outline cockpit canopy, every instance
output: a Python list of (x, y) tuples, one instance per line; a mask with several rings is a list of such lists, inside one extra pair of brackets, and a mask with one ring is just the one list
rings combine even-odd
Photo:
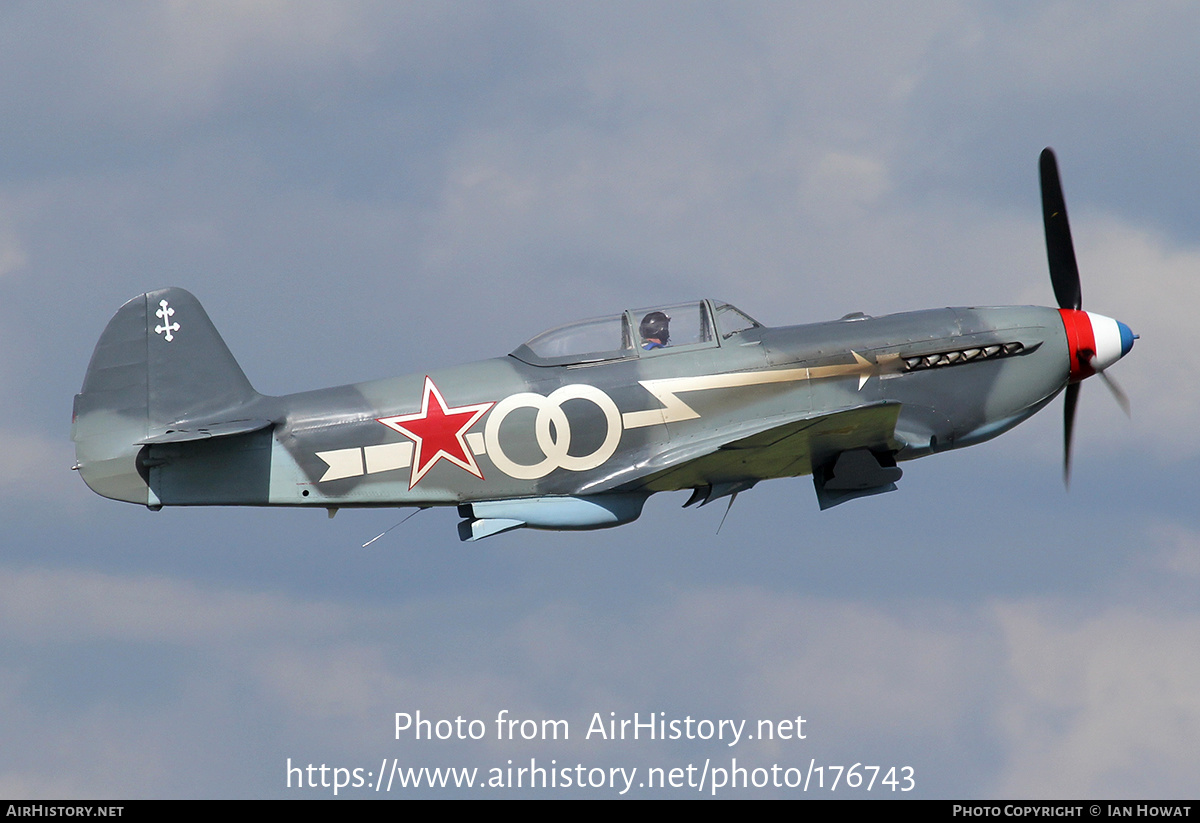
[(573, 322), (542, 332), (514, 350), (511, 356), (535, 366), (571, 365), (650, 356), (715, 346), (735, 335), (762, 326), (758, 322), (728, 303), (703, 300), (693, 302), (629, 310), (620, 314)]

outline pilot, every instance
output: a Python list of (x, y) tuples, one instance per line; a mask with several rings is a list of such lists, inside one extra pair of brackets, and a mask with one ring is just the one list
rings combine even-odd
[(653, 311), (644, 316), (639, 326), (639, 330), (642, 341), (642, 349), (649, 350), (666, 347), (669, 342), (669, 325), (670, 319), (668, 315), (661, 311)]

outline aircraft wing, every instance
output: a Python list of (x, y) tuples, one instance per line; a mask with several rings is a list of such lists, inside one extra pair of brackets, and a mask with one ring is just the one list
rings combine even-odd
[(609, 478), (605, 486), (587, 491), (661, 491), (720, 486), (747, 488), (759, 479), (804, 475), (833, 464), (841, 454), (854, 451), (893, 452), (900, 447), (895, 438), (895, 428), (901, 405), (894, 401), (882, 401), (828, 412), (783, 415), (757, 420), (733, 431), (725, 429), (710, 436), (674, 444), (616, 477)]

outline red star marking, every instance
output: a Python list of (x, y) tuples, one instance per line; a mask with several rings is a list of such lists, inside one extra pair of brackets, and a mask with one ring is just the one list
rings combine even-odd
[(483, 479), (483, 475), (465, 439), (466, 431), (493, 406), (495, 402), (448, 408), (440, 392), (430, 378), (426, 375), (423, 392), (422, 407), (418, 413), (376, 419), (381, 423), (413, 440), (415, 444), (410, 477), (411, 490), (440, 459), (444, 459)]

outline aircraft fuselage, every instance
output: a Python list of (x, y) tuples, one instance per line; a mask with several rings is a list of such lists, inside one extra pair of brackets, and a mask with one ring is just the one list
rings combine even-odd
[[(572, 366), (532, 366), (511, 356), (430, 372), (260, 400), (244, 414), (276, 422), (272, 428), (226, 438), (217, 454), (212, 440), (147, 445), (149, 504), (256, 504), (336, 507), (452, 504), (505, 498), (619, 491), (661, 453), (719, 433), (729, 439), (765, 420), (824, 414), (871, 404), (899, 404), (893, 438), (880, 444), (902, 461), (992, 438), (1036, 412), (1067, 384), (1070, 359), (1058, 310), (1034, 307), (951, 308), (789, 327), (751, 329), (699, 349)], [(811, 454), (775, 461), (770, 477), (805, 475), (831, 454)], [(651, 492), (692, 487), (698, 480), (686, 474), (650, 484)], [(732, 482), (764, 478), (729, 467), (706, 482)], [(230, 487), (230, 470), (242, 481)]]

